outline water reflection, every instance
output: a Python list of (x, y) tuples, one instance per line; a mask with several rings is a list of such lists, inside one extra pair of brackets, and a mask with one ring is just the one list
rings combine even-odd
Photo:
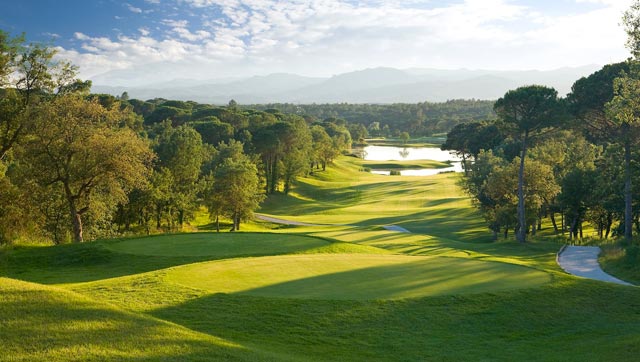
[[(363, 155), (363, 159), (368, 160), (380, 161), (397, 160), (431, 160), (443, 162), (446, 161), (450, 161), (457, 162), (462, 160), (455, 155), (435, 147), (405, 148), (386, 146), (367, 146), (360, 149), (353, 149), (354, 153), (358, 153)], [(402, 153), (406, 148), (407, 152), (406, 157), (401, 157)]]
[[(443, 151), (435, 147), (405, 148), (386, 146), (366, 146), (365, 148), (353, 151), (358, 152), (364, 160), (381, 161), (408, 160), (432, 160), (442, 162), (450, 161), (452, 167), (440, 168), (414, 169), (400, 171), (401, 176), (429, 176), (445, 172), (463, 172), (461, 159), (454, 154), (452, 154), (447, 151)], [(375, 174), (385, 175), (389, 175), (391, 171), (377, 170), (370, 171)]]

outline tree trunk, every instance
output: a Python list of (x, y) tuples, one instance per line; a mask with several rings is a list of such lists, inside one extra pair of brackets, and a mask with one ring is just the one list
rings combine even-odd
[(518, 185), (517, 189), (518, 197), (518, 207), (517, 212), (518, 222), (520, 227), (516, 235), (516, 239), (521, 243), (526, 242), (526, 230), (527, 232), (526, 223), (525, 209), (524, 190), (524, 179), (525, 161), (527, 146), (528, 131), (525, 131), (522, 143), (522, 148), (520, 164), (518, 178)]
[(219, 234), (220, 231), (219, 216), (220, 215), (216, 215), (216, 232), (218, 232)]
[(466, 153), (464, 151), (462, 154), (462, 166), (464, 171), (464, 175), (467, 176), (468, 176), (468, 170), (466, 157)]
[(632, 237), (632, 195), (631, 172), (631, 148), (630, 141), (627, 137), (624, 144), (624, 173), (625, 177), (624, 196), (625, 203), (624, 226), (624, 237), (627, 242), (630, 242)]
[(552, 225), (554, 229), (554, 234), (558, 235), (558, 227), (555, 219), (555, 215), (554, 212), (550, 212), (550, 219), (552, 223)]
[(578, 228), (581, 241), (583, 238), (583, 234), (582, 221), (579, 221)]
[(65, 196), (67, 200), (69, 209), (69, 214), (71, 219), (72, 225), (73, 237), (73, 241), (77, 243), (83, 242), (83, 230), (82, 225), (81, 212), (77, 209), (76, 202), (76, 198), (71, 191), (70, 186), (65, 182), (63, 184), (65, 192)]
[(156, 204), (156, 226), (157, 230), (160, 230), (161, 226), (161, 221), (162, 207), (160, 204)]
[(233, 213), (232, 218), (232, 228), (229, 230), (232, 232), (236, 231), (236, 213)]
[(611, 227), (613, 223), (613, 217), (612, 213), (608, 213), (607, 216), (607, 222), (606, 227), (605, 238), (608, 238), (610, 234), (611, 231)]

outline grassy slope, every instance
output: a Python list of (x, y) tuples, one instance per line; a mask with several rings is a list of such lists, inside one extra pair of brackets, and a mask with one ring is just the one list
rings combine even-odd
[(454, 174), (445, 174), (428, 177), (395, 176), (391, 177), (358, 172), (359, 161), (354, 158), (342, 158), (324, 173), (318, 173), (313, 177), (300, 180), (291, 195), (274, 195), (264, 204), (261, 212), (304, 222), (330, 224), (350, 224), (362, 226), (377, 226), (395, 224), (415, 232), (446, 239), (466, 241), (490, 241), (483, 221), (471, 206), (469, 199), (460, 192), (456, 184), (461, 176)]
[(167, 281), (216, 293), (292, 298), (346, 300), (397, 299), (449, 294), (464, 294), (538, 286), (550, 281), (548, 273), (504, 263), (491, 263), (459, 258), (429, 257), (390, 255), (361, 255), (345, 254), (335, 255), (317, 254), (313, 255), (293, 255), (240, 259), (194, 264), (172, 270), (166, 276)]
[(4, 361), (77, 361), (100, 360), (137, 361), (164, 361), (255, 360), (269, 360), (275, 356), (253, 352), (243, 346), (207, 334), (195, 332), (186, 328), (148, 316), (124, 311), (111, 305), (94, 301), (83, 296), (61, 289), (4, 278), (0, 278), (0, 345), (2, 352), (0, 359)]
[[(129, 317), (161, 323), (157, 318), (176, 323), (161, 332), (169, 338), (186, 333), (204, 342), (186, 343), (155, 352), (157, 345), (154, 338), (140, 339), (135, 360), (160, 359), (158, 353), (171, 357), (182, 352), (183, 360), (197, 360), (208, 353), (240, 359), (347, 360), (435, 360), (453, 361), (486, 360), (591, 361), (634, 360), (640, 351), (640, 294), (637, 289), (583, 280), (562, 274), (553, 260), (558, 244), (483, 243), (486, 233), (481, 220), (455, 187), (456, 176), (447, 175), (425, 178), (388, 178), (357, 172), (351, 161), (341, 160), (336, 168), (302, 181), (294, 195), (273, 198), (265, 208), (267, 213), (313, 222), (354, 223), (359, 226), (313, 227), (278, 230), (342, 241), (315, 247), (308, 245), (294, 252), (310, 254), (342, 253), (435, 255), (520, 264), (546, 272), (553, 280), (540, 288), (534, 283), (523, 285), (524, 289), (475, 294), (460, 294), (398, 300), (359, 301), (271, 298), (242, 294), (222, 294), (195, 287), (166, 282), (177, 266), (224, 257), (196, 243), (194, 255), (148, 256), (119, 252), (125, 244), (117, 241), (50, 248), (21, 248), (0, 254), (0, 273), (22, 279), (48, 283), (59, 283), (92, 299), (61, 291), (69, 302), (70, 313), (61, 315), (59, 322), (75, 318), (75, 297), (100, 306), (91, 312), (106, 308)], [(25, 325), (24, 329), (54, 316), (41, 315), (49, 306), (31, 302), (32, 294), (23, 284), (8, 288), (4, 279), (0, 286), (0, 299), (13, 310), (27, 301), (20, 314), (35, 313)], [(46, 350), (85, 343), (87, 333), (71, 333), (60, 338), (35, 337), (8, 356), (30, 360), (28, 349)], [(378, 225), (394, 223), (425, 234), (413, 235), (384, 231)], [(121, 340), (130, 334), (116, 326), (112, 328), (115, 346), (125, 346)], [(181, 244), (166, 243), (172, 255), (181, 250)], [(437, 266), (445, 274), (461, 264)], [(27, 290), (23, 299), (7, 297), (23, 289)], [(97, 325), (118, 319), (107, 314)], [(385, 215), (376, 220), (366, 220), (379, 214), (382, 209)], [(16, 312), (7, 312), (2, 318), (15, 318)], [(238, 349), (227, 347), (227, 342), (243, 347)], [(59, 353), (49, 360), (65, 360)], [(108, 352), (112, 360), (119, 352)], [(58, 330), (51, 326), (49, 332), (54, 334)], [(139, 334), (152, 333), (145, 328)], [(91, 356), (89, 347), (83, 355)], [(351, 255), (335, 255), (347, 259)]]

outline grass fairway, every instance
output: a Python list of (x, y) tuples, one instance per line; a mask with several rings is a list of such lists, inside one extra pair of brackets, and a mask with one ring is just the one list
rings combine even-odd
[(168, 281), (217, 293), (221, 293), (283, 298), (351, 300), (390, 299), (413, 298), (437, 295), (474, 293), (539, 286), (551, 280), (549, 274), (532, 269), (503, 263), (492, 263), (456, 258), (389, 255), (351, 255), (347, 254), (335, 255), (305, 255), (265, 257), (202, 263), (174, 269), (166, 275)]
[(274, 357), (254, 352), (240, 345), (148, 316), (128, 312), (107, 304), (94, 301), (86, 297), (64, 290), (0, 277), (0, 360), (5, 361), (154, 361), (161, 360), (166, 361), (249, 360), (268, 360)]
[(275, 195), (270, 197), (262, 207), (261, 212), (281, 218), (310, 223), (331, 224), (349, 224), (367, 227), (393, 224), (401, 226), (413, 232), (450, 240), (482, 242), (489, 242), (491, 237), (480, 214), (473, 208), (468, 197), (463, 194), (457, 184), (461, 176), (453, 173), (423, 177), (401, 176), (388, 177), (358, 171), (361, 161), (354, 158), (342, 157), (325, 173), (319, 172), (313, 177), (301, 179), (289, 195)]
[(133, 254), (159, 256), (207, 256), (219, 258), (247, 255), (269, 255), (298, 252), (329, 245), (330, 242), (318, 238), (306, 237), (298, 235), (276, 234), (264, 233), (260, 234), (238, 233), (197, 233), (191, 234), (163, 235), (108, 244), (108, 248), (115, 251)]
[[(548, 242), (507, 242), (489, 243), (485, 224), (456, 185), (459, 175), (390, 178), (357, 171), (361, 167), (356, 159), (342, 158), (332, 168), (300, 181), (291, 195), (271, 197), (263, 211), (279, 217), (317, 223), (354, 225), (289, 227), (269, 233), (181, 234), (48, 247), (21, 246), (0, 248), (0, 361), (21, 361), (273, 361), (636, 361), (640, 352), (640, 288), (615, 285), (568, 276), (555, 264), (555, 254), (561, 245)], [(398, 224), (414, 232), (410, 234), (382, 230), (385, 224)]]

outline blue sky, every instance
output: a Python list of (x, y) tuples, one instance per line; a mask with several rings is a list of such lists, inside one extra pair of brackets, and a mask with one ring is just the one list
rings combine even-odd
[(180, 78), (193, 79), (215, 79), (285, 72), (311, 76), (325, 76), (372, 67), (517, 70), (526, 69), (546, 69), (621, 61), (629, 55), (624, 48), (625, 34), (619, 25), (622, 12), (630, 5), (631, 0), (362, 0), (127, 0), (1, 0), (0, 29), (15, 35), (24, 32), (29, 40), (48, 43), (58, 48), (59, 55), (80, 66), (82, 76), (101, 84), (138, 85)]

